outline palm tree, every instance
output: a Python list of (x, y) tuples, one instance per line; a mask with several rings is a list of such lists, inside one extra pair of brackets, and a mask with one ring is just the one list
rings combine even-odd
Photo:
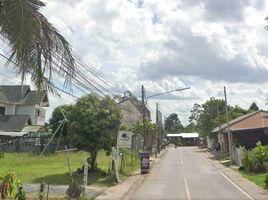
[(55, 89), (53, 86), (52, 78), (55, 76), (63, 77), (65, 81), (65, 86), (70, 88), (71, 84), (71, 80), (75, 73), (75, 63), (71, 48), (69, 44), (63, 36), (59, 32), (46, 18), (40, 11), (45, 5), (41, 0), (0, 0), (0, 34), (4, 40), (8, 42), (11, 49), (9, 58), (7, 65), (13, 64), (15, 70), (18, 75), (21, 75), (22, 83), (28, 73), (30, 74), (32, 79), (39, 90), (49, 90), (55, 93)]

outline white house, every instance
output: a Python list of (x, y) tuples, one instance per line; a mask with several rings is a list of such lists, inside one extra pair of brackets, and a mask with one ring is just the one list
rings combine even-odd
[(16, 85), (3, 85), (1, 86), (0, 87), (0, 115), (9, 116), (27, 116), (31, 119), (30, 120), (33, 125), (44, 125), (45, 121), (45, 111), (44, 107), (48, 107), (49, 105), (48, 96), (46, 91), (42, 91), (36, 92), (38, 91), (31, 90), (29, 85), (20, 86)]

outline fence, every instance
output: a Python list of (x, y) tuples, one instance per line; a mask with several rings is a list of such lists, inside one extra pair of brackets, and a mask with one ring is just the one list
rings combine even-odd
[(242, 147), (233, 147), (232, 155), (232, 159), (234, 163), (235, 164), (239, 166), (242, 166), (242, 161), (244, 154), (244, 150), (246, 150)]
[[(1, 137), (0, 140), (0, 151), (3, 152), (21, 152), (38, 153), (42, 152), (42, 151), (48, 142), (50, 138), (46, 137)], [(56, 150), (60, 149), (64, 149), (64, 145), (68, 144), (69, 142), (68, 140), (64, 139), (63, 138), (60, 142), (58, 138), (54, 138), (48, 146), (46, 150), (46, 153), (53, 152)]]

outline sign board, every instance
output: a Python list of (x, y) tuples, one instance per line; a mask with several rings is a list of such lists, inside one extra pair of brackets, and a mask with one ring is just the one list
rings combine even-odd
[(132, 138), (134, 133), (130, 131), (119, 131), (117, 138), (117, 146), (120, 148), (131, 148), (132, 146)]
[(150, 166), (149, 153), (150, 152), (142, 152), (141, 154), (140, 152), (141, 170), (141, 174), (144, 174), (149, 173)]

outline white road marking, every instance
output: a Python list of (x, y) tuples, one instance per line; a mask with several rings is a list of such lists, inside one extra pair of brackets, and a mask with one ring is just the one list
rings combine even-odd
[(249, 199), (254, 200), (254, 198), (247, 193), (235, 183), (228, 177), (224, 174), (222, 173), (220, 174), (224, 177), (233, 185), (241, 192), (246, 195)]
[(187, 182), (186, 178), (184, 176), (184, 183), (186, 194), (187, 200), (191, 200), (191, 196), (190, 193)]

